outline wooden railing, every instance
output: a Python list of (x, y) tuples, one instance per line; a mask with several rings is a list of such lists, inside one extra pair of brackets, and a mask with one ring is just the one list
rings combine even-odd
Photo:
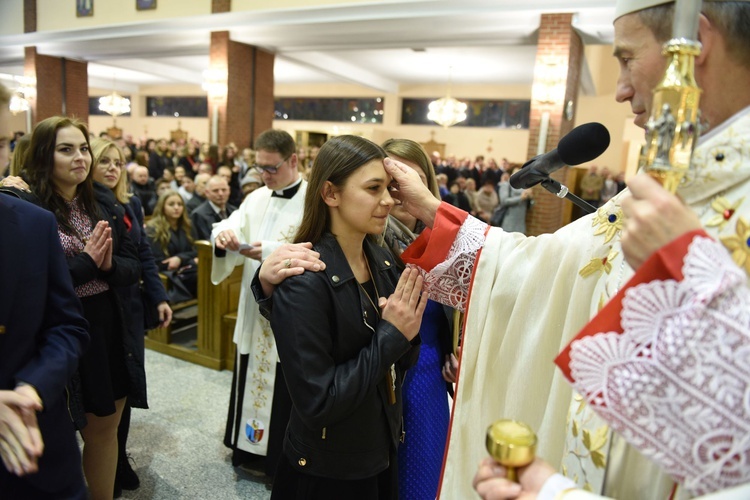
[[(237, 267), (230, 276), (218, 285), (211, 284), (211, 273), (213, 250), (209, 241), (200, 240), (195, 242), (198, 253), (197, 330), (197, 339), (195, 348), (173, 343), (171, 337), (171, 327), (159, 328), (149, 331), (145, 340), (146, 346), (150, 349), (217, 370), (232, 369), (234, 365), (235, 347), (232, 339), (239, 300), (243, 267)], [(185, 303), (173, 304), (173, 309), (178, 310), (195, 305), (197, 301), (189, 301)]]

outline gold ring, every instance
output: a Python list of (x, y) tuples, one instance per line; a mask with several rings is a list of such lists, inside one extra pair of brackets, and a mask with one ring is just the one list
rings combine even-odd
[(284, 265), (286, 269), (291, 268), (291, 259), (287, 259)]
[(224, 237), (220, 237), (220, 241), (225, 242), (226, 240)]

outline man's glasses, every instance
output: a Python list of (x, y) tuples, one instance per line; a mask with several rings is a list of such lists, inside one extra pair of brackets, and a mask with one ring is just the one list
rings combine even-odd
[(282, 160), (277, 164), (273, 166), (253, 164), (252, 168), (253, 168), (259, 173), (265, 172), (269, 174), (273, 174), (277, 173), (279, 168), (289, 159), (291, 155)]
[(119, 160), (113, 160), (107, 157), (104, 157), (99, 160), (99, 165), (109, 170), (110, 166), (114, 166), (120, 169), (123, 167), (123, 162)]

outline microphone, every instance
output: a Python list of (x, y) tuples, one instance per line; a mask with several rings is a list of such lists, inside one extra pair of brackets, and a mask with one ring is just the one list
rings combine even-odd
[(610, 134), (602, 124), (595, 122), (579, 125), (561, 139), (556, 149), (533, 158), (524, 164), (522, 168), (510, 177), (510, 185), (517, 189), (524, 189), (529, 188), (549, 178), (549, 174), (567, 165), (577, 165), (595, 159), (605, 151), (610, 143)]

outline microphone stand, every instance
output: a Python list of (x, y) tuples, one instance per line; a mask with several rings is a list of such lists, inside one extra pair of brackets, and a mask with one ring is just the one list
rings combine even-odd
[(557, 181), (547, 176), (540, 182), (541, 186), (551, 193), (562, 199), (563, 198), (567, 199), (582, 209), (586, 214), (596, 212), (597, 208), (587, 202), (579, 197), (569, 192), (568, 188)]

